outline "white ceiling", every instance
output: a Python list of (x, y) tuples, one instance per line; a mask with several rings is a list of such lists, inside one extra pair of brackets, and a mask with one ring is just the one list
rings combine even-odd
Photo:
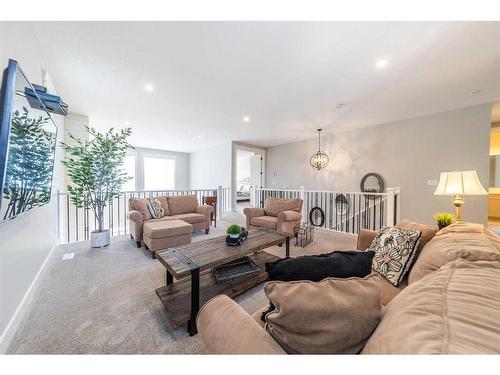
[[(43, 51), (45, 61), (58, 90), (74, 112), (89, 115), (93, 126), (103, 129), (130, 125), (134, 129), (131, 143), (137, 146), (190, 152), (211, 145), (233, 140), (266, 147), (298, 140), (317, 137), (314, 129), (321, 126), (331, 133), (400, 120), (500, 99), (500, 22), (245, 22), (35, 22), (34, 27)], [(373, 66), (378, 59), (388, 59), (388, 66), (381, 71)], [(145, 83), (154, 83), (155, 90), (151, 93), (144, 90)], [(252, 118), (248, 123), (241, 121), (243, 115)], [(336, 108), (337, 103), (345, 103), (341, 109)]]

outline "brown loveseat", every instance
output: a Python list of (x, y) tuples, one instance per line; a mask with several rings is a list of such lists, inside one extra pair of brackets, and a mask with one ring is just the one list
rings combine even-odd
[(301, 212), (302, 206), (302, 200), (294, 198), (294, 199), (270, 198), (270, 197), (265, 200), (264, 208), (245, 208), (243, 211), (246, 217), (246, 224), (247, 228), (258, 227), (275, 230), (280, 232), (294, 235), (296, 226), (300, 223), (302, 216)]
[(156, 222), (170, 220), (181, 220), (193, 226), (193, 232), (200, 231), (204, 231), (208, 235), (211, 222), (210, 215), (213, 211), (213, 207), (209, 205), (199, 205), (197, 199), (196, 195), (182, 195), (178, 196), (164, 196), (152, 197), (152, 199), (157, 198), (160, 202), (165, 214), (166, 215), (158, 219), (153, 219), (149, 211), (147, 204), (148, 198), (129, 198), (129, 212), (128, 216), (130, 233), (132, 237), (136, 242), (138, 247), (142, 247), (143, 233), (143, 229), (144, 223), (151, 222)]
[[(480, 224), (456, 223), (438, 232), (422, 249), (409, 274), (406, 287), (395, 288), (388, 283), (383, 284), (382, 299), (386, 306), (382, 308), (382, 319), (366, 343), (360, 354), (475, 354), (500, 353), (500, 247), (500, 239)], [(260, 319), (261, 310), (251, 316), (237, 304), (226, 296), (217, 296), (202, 308), (197, 318), (199, 333), (209, 352), (216, 354), (286, 354), (283, 349), (266, 330)], [(374, 237), (374, 232), (362, 231), (358, 238), (359, 249), (364, 251)], [(417, 227), (418, 224), (406, 222), (407, 226)]]

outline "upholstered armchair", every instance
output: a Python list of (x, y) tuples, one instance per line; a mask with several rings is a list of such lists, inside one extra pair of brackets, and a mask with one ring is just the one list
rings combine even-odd
[(297, 199), (267, 198), (264, 205), (264, 208), (245, 208), (243, 211), (246, 217), (246, 224), (247, 228), (256, 227), (275, 230), (292, 235), (295, 235), (297, 225), (299, 224), (302, 218), (301, 210), (302, 208), (302, 199)]

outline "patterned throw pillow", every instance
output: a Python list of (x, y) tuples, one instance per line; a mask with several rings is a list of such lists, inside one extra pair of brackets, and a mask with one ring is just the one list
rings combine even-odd
[(148, 199), (148, 208), (152, 218), (157, 219), (163, 217), (165, 214), (160, 201), (156, 198), (154, 199)]
[(367, 250), (376, 251), (372, 263), (372, 268), (396, 287), (401, 282), (411, 266), (413, 262), (421, 235), (421, 231), (404, 230), (396, 227), (384, 226), (380, 231), (373, 241), (371, 245)]

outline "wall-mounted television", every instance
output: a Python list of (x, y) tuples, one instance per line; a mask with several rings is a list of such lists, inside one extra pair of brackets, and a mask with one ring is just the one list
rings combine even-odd
[(50, 114), (16, 61), (9, 60), (8, 67), (4, 70), (0, 94), (0, 191), (1, 195), (0, 204), (0, 222), (12, 219), (27, 212), (36, 207), (44, 205), (50, 202), (51, 196), (56, 144), (57, 140), (57, 127)]

